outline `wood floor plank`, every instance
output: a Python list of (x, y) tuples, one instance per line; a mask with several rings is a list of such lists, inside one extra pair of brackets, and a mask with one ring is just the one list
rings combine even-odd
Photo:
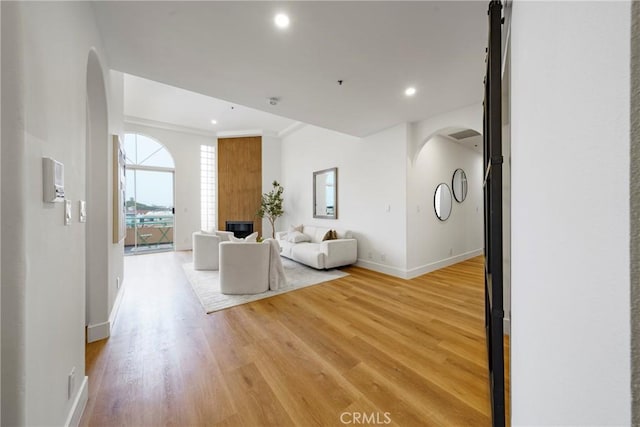
[(490, 424), (484, 328), (483, 260), (479, 257), (408, 281), (357, 267), (345, 267), (350, 276), (206, 315), (184, 275), (181, 265), (190, 261), (191, 252), (173, 252), (125, 258), (126, 292), (110, 339), (87, 345), (86, 358), (89, 381), (89, 401), (81, 422), (83, 426), (209, 425), (230, 426), (339, 426), (357, 419), (385, 421), (388, 416), (392, 426), (461, 426)]

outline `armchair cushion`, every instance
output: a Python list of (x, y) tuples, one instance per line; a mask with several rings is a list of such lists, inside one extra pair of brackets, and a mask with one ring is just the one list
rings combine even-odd
[(194, 232), (192, 236), (193, 259), (194, 269), (197, 270), (218, 270), (219, 266), (219, 248), (220, 238), (215, 234), (200, 232)]
[(233, 234), (229, 236), (229, 240), (233, 242), (257, 242), (258, 232), (254, 232), (243, 238), (236, 238)]
[(220, 244), (220, 289), (223, 294), (253, 294), (265, 292), (269, 289), (269, 266), (271, 246), (268, 242), (259, 243), (243, 242), (224, 242)]

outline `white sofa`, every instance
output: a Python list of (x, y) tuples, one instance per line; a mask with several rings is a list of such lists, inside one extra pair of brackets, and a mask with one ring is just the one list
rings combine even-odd
[(281, 247), (281, 256), (291, 259), (317, 269), (329, 269), (352, 264), (357, 261), (357, 240), (353, 238), (352, 232), (348, 230), (336, 230), (338, 239), (321, 241), (330, 228), (306, 225), (304, 225), (302, 231), (309, 238), (310, 242), (293, 243), (287, 240), (289, 232), (276, 232), (276, 238)]

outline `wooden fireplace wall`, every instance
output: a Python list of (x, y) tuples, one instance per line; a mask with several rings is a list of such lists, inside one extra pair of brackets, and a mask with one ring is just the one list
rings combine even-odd
[(255, 216), (260, 206), (262, 191), (262, 138), (258, 137), (218, 138), (218, 230), (225, 230), (226, 221), (253, 221), (253, 229), (262, 235), (262, 220)]

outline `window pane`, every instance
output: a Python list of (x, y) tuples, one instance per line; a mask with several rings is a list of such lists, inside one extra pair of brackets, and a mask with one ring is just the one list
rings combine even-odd
[(160, 144), (150, 138), (143, 135), (136, 135), (137, 147), (137, 153), (136, 164), (142, 164), (153, 154), (157, 151), (163, 148)]
[(172, 157), (164, 147), (150, 156), (140, 164), (147, 166), (154, 166), (161, 167), (174, 168), (174, 163)]
[(174, 168), (175, 166), (172, 156), (164, 146), (150, 137), (138, 134), (125, 134), (125, 141), (124, 146), (126, 159), (126, 163), (132, 165), (140, 165), (156, 167)]
[(136, 137), (134, 134), (125, 134), (124, 141), (124, 150), (125, 152), (126, 164), (136, 164), (136, 145), (135, 141)]
[(213, 230), (217, 229), (216, 218), (216, 212), (215, 197), (216, 185), (215, 178), (216, 174), (215, 153), (215, 147), (205, 145), (201, 145), (201, 228), (204, 230)]
[(173, 205), (173, 172), (138, 170), (136, 171), (136, 200), (138, 211), (142, 209), (146, 211), (162, 211), (170, 214)]

